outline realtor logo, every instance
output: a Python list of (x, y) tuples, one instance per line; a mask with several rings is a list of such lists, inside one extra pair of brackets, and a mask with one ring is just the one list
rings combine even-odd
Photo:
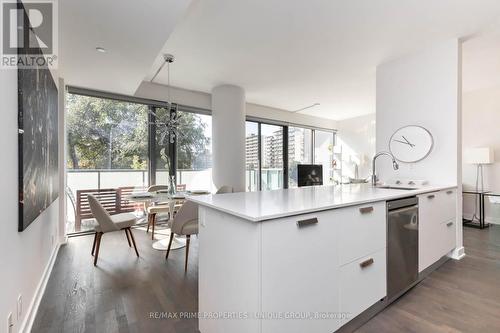
[(2, 37), (1, 68), (31, 68), (44, 67), (55, 68), (57, 64), (56, 48), (57, 40), (57, 21), (56, 3), (50, 0), (40, 1), (21, 1), (3, 0), (1, 8), (2, 28), (1, 37)]

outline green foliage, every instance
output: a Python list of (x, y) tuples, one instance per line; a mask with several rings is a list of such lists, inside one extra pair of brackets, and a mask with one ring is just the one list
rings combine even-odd
[[(70, 94), (67, 94), (67, 106), (68, 168), (81, 169), (130, 169), (143, 170), (147, 169), (148, 157), (148, 106), (106, 99)], [(204, 134), (206, 125), (198, 115), (183, 112), (179, 122), (179, 130), (182, 134), (177, 145), (177, 168), (184, 169), (209, 167), (211, 158), (208, 148), (210, 141)], [(161, 162), (157, 168), (163, 168), (167, 163), (161, 152), (166, 156), (168, 152), (168, 142), (164, 145), (157, 144), (156, 153), (156, 159)], [(160, 117), (167, 116), (166, 109), (157, 109), (156, 113)]]

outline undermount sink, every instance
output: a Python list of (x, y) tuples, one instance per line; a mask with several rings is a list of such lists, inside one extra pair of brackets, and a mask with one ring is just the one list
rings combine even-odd
[(402, 187), (386, 185), (383, 185), (379, 186), (375, 186), (375, 188), (386, 189), (404, 190), (415, 190), (418, 188), (408, 187)]

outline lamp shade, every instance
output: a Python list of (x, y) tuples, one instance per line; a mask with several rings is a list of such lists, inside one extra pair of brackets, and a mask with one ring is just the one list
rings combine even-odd
[(489, 147), (482, 147), (478, 148), (475, 148), (467, 149), (465, 153), (465, 159), (466, 163), (471, 164), (489, 164), (494, 163), (494, 154), (493, 150)]

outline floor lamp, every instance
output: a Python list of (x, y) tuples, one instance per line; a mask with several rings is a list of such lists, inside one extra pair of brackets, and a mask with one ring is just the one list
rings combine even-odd
[[(493, 150), (489, 147), (482, 147), (478, 148), (473, 148), (466, 151), (466, 163), (470, 164), (474, 164), (477, 166), (476, 171), (476, 178), (475, 191), (479, 193), (484, 192), (484, 187), (483, 166), (486, 164), (490, 164), (494, 163), (494, 154)], [(475, 201), (474, 212), (471, 221), (478, 220), (477, 213), (477, 198)]]

